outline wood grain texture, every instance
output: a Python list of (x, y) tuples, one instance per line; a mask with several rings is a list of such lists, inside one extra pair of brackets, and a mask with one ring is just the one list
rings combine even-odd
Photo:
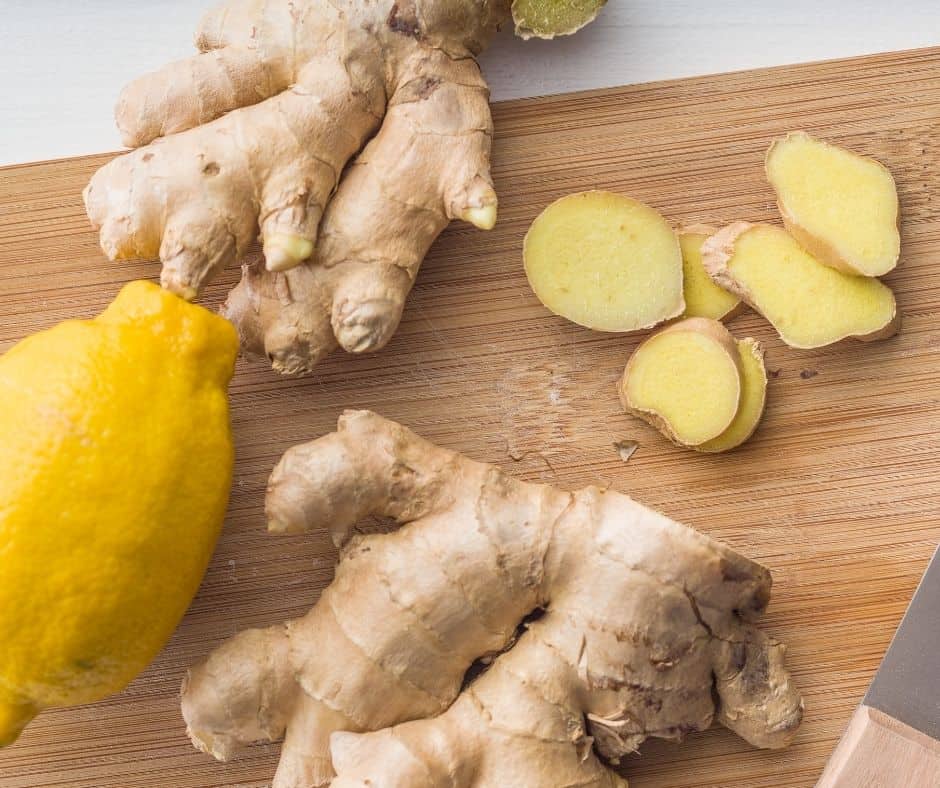
[[(265, 786), (275, 770), (276, 746), (258, 746), (230, 764), (218, 764), (188, 746), (178, 708), (177, 690), (185, 668), (237, 631), (306, 612), (331, 576), (335, 555), (326, 536), (276, 537), (263, 533), (262, 498), (267, 474), (288, 445), (331, 431), (341, 408), (365, 406), (400, 421), (439, 444), (505, 467), (521, 478), (574, 487), (594, 483), (612, 486), (722, 540), (773, 569), (776, 590), (764, 628), (790, 645), (789, 662), (806, 697), (806, 719), (793, 747), (784, 752), (758, 752), (719, 727), (678, 745), (652, 740), (622, 767), (636, 788), (812, 786), (876, 668), (940, 535), (940, 326), (940, 48), (851, 60), (615, 89), (496, 105), (495, 177), (501, 198), (501, 221), (489, 235), (457, 225), (443, 235), (426, 262), (396, 338), (379, 354), (355, 358), (336, 354), (310, 378), (277, 378), (263, 363), (240, 361), (231, 391), (238, 457), (234, 490), (225, 531), (198, 598), (166, 649), (126, 692), (96, 705), (43, 713), (15, 746), (0, 752), (0, 787)], [(902, 263), (886, 280), (896, 291), (906, 321), (899, 337), (870, 345), (854, 342), (807, 353), (788, 350), (752, 311), (731, 322), (732, 332), (764, 342), (771, 372), (766, 418), (750, 443), (728, 455), (706, 456), (671, 446), (649, 427), (621, 413), (614, 385), (641, 336), (603, 335), (568, 323), (542, 309), (525, 282), (520, 254), (524, 230), (543, 206), (569, 190), (613, 188), (650, 203), (676, 223), (777, 220), (773, 194), (763, 178), (763, 152), (773, 136), (798, 127), (882, 159), (897, 177), (904, 214)], [(0, 170), (0, 348), (68, 317), (92, 317), (130, 279), (158, 275), (155, 263), (108, 264), (81, 209), (80, 190), (104, 156)], [(209, 289), (203, 302), (217, 305), (238, 274), (231, 270)], [(625, 465), (613, 445), (634, 438), (641, 446)]]
[(826, 766), (816, 788), (893, 788), (898, 785), (914, 788), (940, 788), (940, 743), (878, 710), (862, 704), (854, 713), (835, 751)]

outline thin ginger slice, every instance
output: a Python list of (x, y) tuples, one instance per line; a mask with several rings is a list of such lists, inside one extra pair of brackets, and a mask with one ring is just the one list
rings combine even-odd
[(894, 295), (890, 289), (876, 279), (845, 274), (821, 263), (784, 230), (771, 225), (737, 222), (723, 229), (706, 241), (702, 250), (705, 269), (719, 284), (737, 294), (771, 323), (786, 344), (796, 349), (810, 349), (825, 346), (850, 337), (866, 341), (881, 339), (896, 334), (900, 322)]
[(671, 440), (680, 445), (693, 447), (718, 438), (730, 428), (738, 412), (742, 388), (740, 355), (734, 339), (720, 322), (704, 318), (689, 318), (659, 332), (642, 343), (630, 358), (620, 384), (620, 398), (625, 409), (650, 423)]
[(702, 317), (717, 320), (730, 319), (739, 313), (742, 306), (740, 299), (714, 282), (705, 270), (702, 262), (701, 247), (705, 240), (716, 232), (717, 228), (706, 225), (690, 225), (679, 230), (678, 234), (683, 262), (683, 290), (686, 307), (682, 317)]
[(728, 428), (716, 438), (694, 447), (696, 450), (709, 453), (719, 453), (735, 448), (749, 439), (756, 429), (762, 417), (766, 398), (767, 378), (763, 350), (759, 342), (751, 338), (736, 341), (740, 358), (741, 380), (741, 395), (737, 414)]
[(627, 332), (651, 327), (681, 314), (684, 308), (682, 288), (682, 257), (676, 234), (664, 218), (652, 208), (625, 196), (603, 191), (585, 191), (565, 196), (545, 208), (532, 224), (524, 240), (524, 262), (528, 280), (539, 300), (551, 311), (583, 326), (601, 331)]
[(804, 132), (795, 132), (774, 141), (768, 150), (765, 167), (768, 179), (776, 192), (779, 210), (790, 234), (821, 262), (846, 273), (880, 277), (895, 267), (900, 253), (899, 204), (895, 182), (887, 168), (878, 161), (819, 140)]

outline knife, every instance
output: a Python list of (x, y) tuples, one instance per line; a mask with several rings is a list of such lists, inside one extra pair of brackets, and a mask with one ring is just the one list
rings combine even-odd
[(817, 784), (817, 788), (940, 788), (940, 547), (934, 555), (865, 697), (853, 715), (838, 745)]

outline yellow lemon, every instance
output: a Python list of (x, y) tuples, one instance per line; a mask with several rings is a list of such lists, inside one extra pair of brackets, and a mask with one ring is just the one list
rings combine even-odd
[(103, 313), (91, 321), (69, 321), (25, 339), (0, 358), (0, 746), (11, 742), (42, 708), (86, 703), (121, 689), (145, 667), (172, 633), (196, 592), (222, 526), (231, 483), (233, 456), (227, 393), (238, 345), (236, 332), (228, 321), (145, 282), (130, 282)]

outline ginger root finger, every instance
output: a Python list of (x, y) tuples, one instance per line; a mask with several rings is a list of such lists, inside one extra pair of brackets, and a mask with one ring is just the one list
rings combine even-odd
[[(497, 200), (490, 173), (490, 150), (493, 131), (488, 89), (474, 60), (453, 61), (435, 52), (412, 66), (414, 70), (405, 72), (398, 90), (391, 98), (383, 126), (348, 169), (324, 219), (317, 263), (335, 270), (339, 281), (333, 292), (331, 319), (337, 341), (347, 352), (366, 352), (382, 348), (394, 333), (420, 265), (430, 246), (452, 219), (462, 219), (488, 230), (496, 222)], [(374, 280), (369, 282), (369, 268), (375, 269)]]
[(789, 233), (819, 261), (848, 274), (868, 276), (883, 276), (895, 267), (900, 254), (899, 203), (895, 182), (887, 168), (876, 160), (819, 140), (804, 132), (794, 132), (774, 141), (767, 152), (765, 166), (767, 176), (777, 195), (778, 208)]
[[(391, 515), (403, 525), (395, 532), (352, 537), (342, 552), (336, 578), (307, 616), (285, 624), (290, 664), (278, 676), (294, 686), (287, 712), (285, 762), (278, 771), (277, 788), (327, 785), (324, 763), (337, 768), (336, 786), (495, 785), (557, 786), (561, 774), (566, 784), (624, 786), (597, 756), (614, 759), (635, 750), (648, 736), (678, 739), (719, 719), (758, 746), (784, 746), (794, 735), (803, 707), (782, 662), (783, 649), (752, 625), (768, 604), (770, 572), (728, 548), (617, 493), (590, 487), (574, 493), (514, 480), (497, 469), (434, 446), (404, 428), (368, 412), (346, 412), (336, 432), (290, 451), (272, 476), (267, 511), (290, 531), (337, 525), (333, 535), (341, 542), (356, 519), (370, 514)], [(197, 666), (183, 690), (184, 717), (199, 746), (207, 740), (247, 745), (259, 732), (258, 715), (271, 713), (241, 700), (273, 697), (278, 691), (265, 670), (238, 671), (238, 679)], [(242, 664), (247, 657), (237, 638), (222, 646), (207, 662)], [(467, 668), (482, 656), (494, 661), (490, 668), (463, 688)]]
[[(272, 239), (278, 251), (271, 261), (281, 268), (300, 263), (299, 255), (311, 253), (321, 215), (345, 165), (375, 125), (376, 105), (381, 106), (381, 98), (364, 78), (351, 83), (342, 64), (328, 58), (310, 62), (296, 86), (262, 103), (234, 111), (223, 117), (112, 160), (95, 174), (84, 193), (86, 209), (100, 236), (103, 250), (113, 259), (160, 255), (164, 263), (162, 285), (180, 294), (193, 295), (222, 267), (245, 253), (260, 224), (265, 245)], [(283, 241), (293, 236), (308, 243), (291, 247)], [(284, 251), (293, 251), (294, 259), (285, 265)], [(147, 187), (154, 180), (164, 185), (158, 191)]]
[[(308, 63), (329, 50), (328, 41), (331, 33), (346, 26), (341, 7), (334, 3), (293, 3), (256, 0), (227, 0), (208, 10), (200, 22), (194, 38), (200, 54), (169, 64), (158, 70), (135, 79), (122, 90), (114, 112), (125, 145), (141, 147), (157, 138), (203, 125), (234, 109), (250, 106), (276, 95), (298, 81), (297, 77)], [(366, 34), (351, 35), (350, 48), (354, 48), (367, 38)]]
[(115, 108), (115, 119), (123, 144), (128, 147), (139, 147), (165, 135), (187, 130), (213, 120), (229, 111), (256, 103), (277, 94), (289, 85), (286, 72), (279, 80), (272, 74), (268, 63), (256, 49), (244, 47), (229, 47), (193, 56), (166, 66), (159, 71), (134, 80), (122, 90)]
[[(294, 684), (287, 670), (290, 663), (288, 634), (283, 625), (270, 628), (247, 630), (237, 635), (200, 665), (187, 673), (182, 689), (184, 717), (191, 718), (190, 710), (194, 705), (207, 710), (187, 732), (196, 747), (219, 760), (230, 760), (240, 742), (279, 739), (283, 737), (293, 708)], [(202, 694), (224, 680), (228, 688), (224, 706), (219, 706), (217, 697)]]
[[(430, 245), (453, 218), (465, 218), (487, 227), (495, 221), (497, 202), (489, 174), (492, 127), (486, 87), (474, 60), (453, 61), (437, 53), (417, 63), (390, 103), (382, 128), (348, 168), (323, 217), (315, 258), (284, 276), (249, 267), (228, 299), (223, 313), (238, 326), (247, 352), (267, 355), (280, 372), (308, 372), (323, 356), (339, 345), (349, 352), (369, 352), (384, 346), (394, 333), (420, 265)], [(434, 74), (431, 84), (421, 75)]]
[[(266, 490), (265, 509), (269, 530), (280, 533), (294, 533), (329, 529), (337, 546), (344, 543), (354, 525), (370, 514), (393, 518), (404, 523), (439, 511), (454, 503), (450, 486), (459, 482), (452, 454), (419, 439), (400, 425), (381, 421), (374, 414), (347, 412), (340, 417), (337, 431), (318, 440), (294, 446), (284, 454), (272, 472)], [(371, 451), (363, 452), (362, 446), (368, 440), (372, 445)]]
[(676, 235), (663, 217), (650, 207), (622, 195), (600, 191), (587, 191), (564, 196), (548, 206), (533, 222), (525, 238), (523, 250), (526, 275), (535, 294), (549, 310), (581, 325), (601, 331), (626, 332), (648, 328), (681, 314), (685, 307), (682, 290), (682, 256)]
[(721, 323), (704, 318), (689, 318), (672, 325), (644, 341), (630, 358), (619, 385), (620, 398), (625, 409), (648, 422), (678, 445), (695, 447), (717, 438), (729, 428), (738, 412), (741, 395), (741, 357), (733, 337)]
[(791, 741), (802, 719), (802, 705), (793, 704), (793, 691), (784, 668), (786, 649), (784, 644), (770, 640), (760, 632), (752, 629), (747, 639), (740, 641), (717, 640), (713, 642), (713, 669), (717, 691), (721, 699), (716, 720), (755, 746), (770, 749), (785, 748)]
[(685, 308), (682, 318), (700, 317), (724, 321), (729, 320), (738, 314), (743, 306), (739, 297), (717, 285), (704, 269), (701, 248), (706, 240), (717, 232), (717, 228), (707, 225), (696, 224), (680, 228), (677, 232), (683, 259), (683, 292)]
[(722, 286), (738, 295), (771, 323), (785, 343), (796, 349), (811, 349), (825, 346), (849, 337), (869, 341), (893, 336), (899, 328), (900, 320), (893, 292), (876, 279), (845, 274), (819, 262), (783, 229), (769, 225), (737, 222), (719, 231), (703, 244), (703, 262), (708, 273)]

